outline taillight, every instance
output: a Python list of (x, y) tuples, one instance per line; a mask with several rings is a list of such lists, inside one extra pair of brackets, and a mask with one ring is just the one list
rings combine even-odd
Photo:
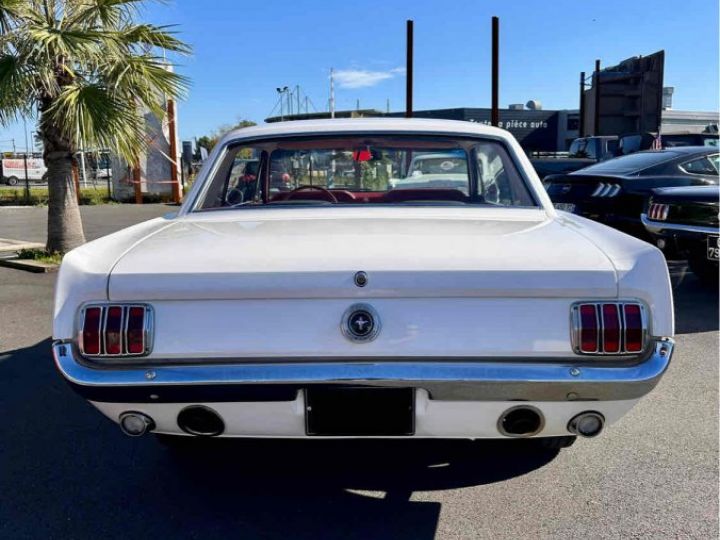
[(138, 356), (148, 354), (150, 350), (153, 312), (149, 306), (143, 305), (122, 305), (113, 304), (100, 306), (95, 305), (86, 307), (82, 312), (79, 346), (82, 353), (88, 356)]
[(602, 304), (602, 321), (603, 351), (606, 353), (616, 353), (620, 352), (621, 343), (620, 336), (620, 327), (619, 306), (616, 304)]
[(98, 307), (92, 307), (85, 310), (82, 329), (80, 346), (86, 354), (93, 355), (101, 354), (101, 335), (102, 309)]
[(600, 182), (592, 193), (590, 197), (594, 197), (611, 198), (616, 196), (621, 192), (621, 187), (619, 184), (611, 183)]
[(667, 219), (669, 212), (669, 205), (665, 204), (653, 203), (649, 205), (648, 212), (648, 216), (651, 220), (660, 221), (664, 221)]
[(129, 307), (128, 312), (127, 337), (127, 349), (129, 354), (142, 354), (145, 349), (145, 327), (144, 323), (145, 309), (141, 307)]
[(642, 305), (635, 303), (615, 302), (577, 303), (572, 307), (573, 319), (573, 342), (575, 352), (583, 354), (635, 354), (644, 351), (646, 329)]
[(625, 340), (625, 347), (628, 352), (640, 352), (643, 348), (643, 336), (644, 332), (641, 309), (639, 305), (633, 304), (624, 304)]
[(106, 354), (113, 355), (118, 355), (122, 353), (122, 334), (123, 308), (119, 306), (111, 306), (106, 308), (105, 327), (105, 348)]
[(587, 352), (598, 352), (598, 329), (596, 307), (594, 304), (585, 304), (580, 306), (580, 343), (582, 351)]

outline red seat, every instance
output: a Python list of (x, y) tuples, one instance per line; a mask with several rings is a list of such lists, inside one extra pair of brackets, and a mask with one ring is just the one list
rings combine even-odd
[(468, 197), (458, 189), (437, 189), (433, 188), (421, 189), (407, 189), (397, 188), (386, 193), (384, 197), (384, 201), (389, 203), (396, 202), (423, 201), (445, 201), (468, 202)]

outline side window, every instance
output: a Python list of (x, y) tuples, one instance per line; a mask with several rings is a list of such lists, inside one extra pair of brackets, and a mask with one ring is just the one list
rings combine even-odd
[(588, 143), (588, 139), (577, 139), (572, 142), (569, 151), (569, 155), (572, 157), (587, 157), (586, 151), (586, 147)]
[(705, 156), (691, 160), (682, 164), (681, 169), (690, 174), (709, 175), (718, 175), (717, 161), (718, 157), (716, 155), (712, 156)]
[(477, 165), (477, 194), (485, 203), (506, 206), (536, 206), (524, 180), (520, 175), (514, 163), (506, 151), (500, 144), (491, 142), (476, 144), (475, 149), (475, 154)]
[(228, 150), (228, 154), (224, 158), (210, 185), (199, 208), (206, 209), (225, 207), (243, 204), (260, 203), (262, 196), (261, 165), (261, 153), (258, 148), (248, 147), (236, 147)]

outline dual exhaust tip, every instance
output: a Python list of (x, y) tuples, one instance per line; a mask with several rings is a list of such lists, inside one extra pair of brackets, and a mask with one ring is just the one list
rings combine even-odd
[[(198, 405), (185, 407), (178, 415), (177, 424), (186, 434), (198, 436), (216, 436), (222, 434), (225, 429), (224, 422), (218, 413), (209, 407)], [(142, 412), (129, 411), (121, 414), (119, 418), (119, 424), (122, 431), (128, 436), (139, 437), (156, 428), (155, 423), (152, 418)]]
[[(541, 411), (535, 407), (527, 405), (518, 405), (507, 410), (499, 417), (497, 425), (498, 431), (502, 434), (509, 437), (531, 437), (541, 432), (545, 424), (545, 420)], [(578, 414), (570, 420), (567, 426), (568, 431), (575, 435), (588, 438), (597, 436), (603, 429), (605, 420), (602, 414), (594, 411), (586, 411)]]

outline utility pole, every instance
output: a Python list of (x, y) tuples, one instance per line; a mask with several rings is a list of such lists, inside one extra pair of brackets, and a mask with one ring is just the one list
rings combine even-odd
[(333, 119), (335, 118), (335, 106), (334, 83), (334, 70), (332, 67), (330, 70), (330, 118)]
[(405, 117), (410, 119), (413, 115), (413, 42), (414, 24), (413, 20), (407, 20), (406, 23), (406, 108)]
[(25, 150), (26, 154), (30, 151), (27, 132), (26, 119), (24, 115), (23, 118), (24, 135), (25, 139)]
[(584, 137), (585, 125), (585, 72), (580, 72), (580, 88), (579, 111), (579, 122), (578, 131), (579, 137)]
[(491, 53), (492, 57), (491, 78), (492, 91), (491, 112), (491, 123), (494, 127), (499, 125), (499, 18), (496, 16), (492, 16), (492, 40)]
[(600, 61), (601, 60), (597, 59), (595, 64), (594, 83), (594, 112), (593, 135), (600, 135), (600, 128), (599, 124), (600, 114)]

